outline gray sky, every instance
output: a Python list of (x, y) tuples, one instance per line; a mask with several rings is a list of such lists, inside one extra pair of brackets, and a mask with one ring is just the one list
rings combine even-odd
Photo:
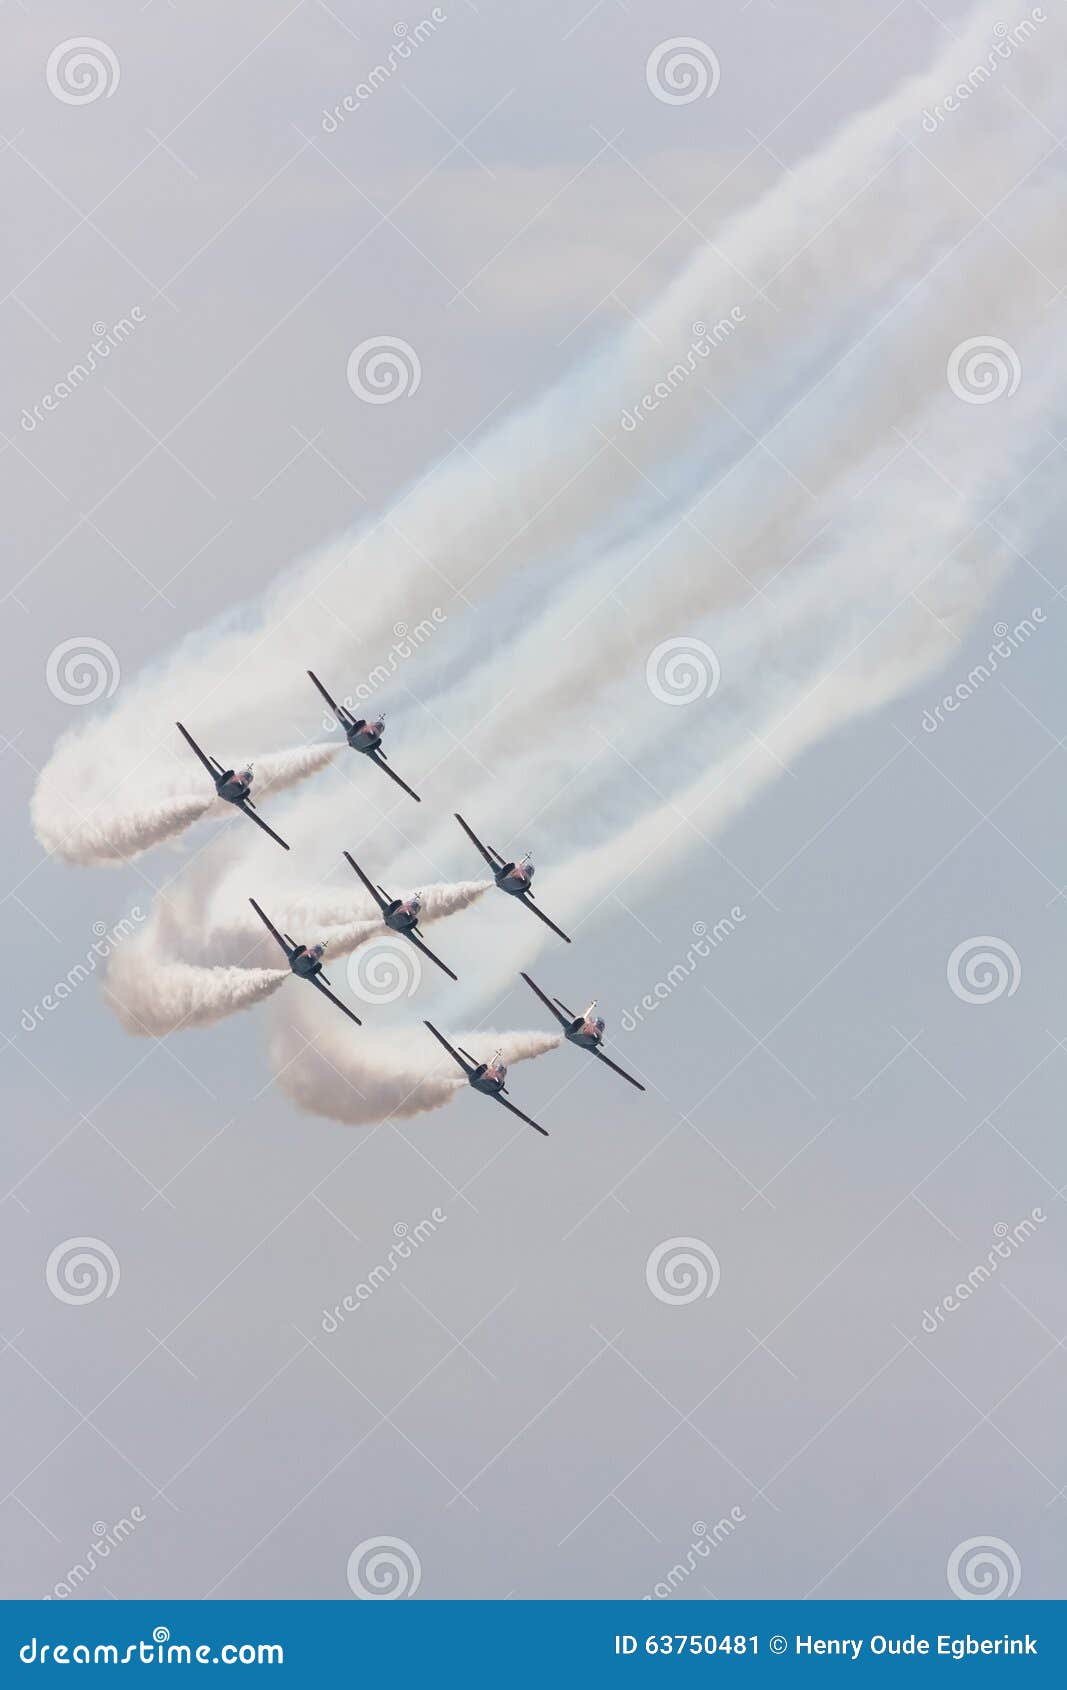
[[(1, 453), (9, 582), (5, 758), (15, 826), (6, 869), (8, 1130), (4, 1175), (4, 1594), (42, 1596), (87, 1556), (95, 1525), (145, 1517), (78, 1589), (87, 1596), (350, 1597), (349, 1555), (368, 1539), (401, 1539), (423, 1597), (641, 1596), (691, 1558), (679, 1595), (941, 1597), (956, 1546), (982, 1538), (1025, 1597), (1062, 1596), (1064, 1350), (1062, 948), (1062, 562), (1037, 494), (1059, 470), (1059, 441), (1027, 412), (1062, 310), (1067, 254), (1039, 218), (1050, 166), (975, 185), (957, 171), (992, 123), (1062, 130), (1062, 110), (1017, 106), (1011, 65), (944, 129), (947, 153), (843, 192), (797, 252), (796, 321), (766, 328), (749, 275), (725, 293), (788, 352), (754, 364), (735, 428), (701, 419), (664, 484), (673, 503), (702, 485), (696, 459), (733, 461), (792, 404), (796, 417), (703, 514), (712, 535), (810, 471), (814, 443), (847, 432), (864, 394), (906, 387), (941, 403), (951, 347), (1028, 318), (1019, 395), (939, 414), (921, 455), (864, 412), (886, 506), (934, 512), (948, 476), (986, 474), (1021, 553), (967, 618), (943, 609), (951, 646), (944, 666), (794, 750), (772, 736), (782, 767), (720, 824), (729, 788), (709, 799), (668, 871), (615, 886), (571, 946), (531, 952), (519, 910), (486, 906), (435, 929), (437, 947), (487, 988), (465, 1012), (502, 1028), (540, 1025), (521, 982), (497, 988), (499, 954), (579, 1005), (598, 994), (613, 1053), (650, 1083), (642, 1097), (570, 1049), (515, 1069), (514, 1096), (552, 1129), (543, 1143), (473, 1095), (409, 1122), (355, 1129), (300, 1113), (271, 1079), (266, 1040), (302, 987), (209, 1030), (131, 1041), (88, 979), (52, 1011), (39, 1007), (95, 942), (187, 871), (214, 823), (118, 871), (47, 860), (27, 820), (33, 784), (60, 734), (105, 712), (55, 697), (46, 666), (64, 641), (101, 640), (115, 657), (118, 708), (136, 676), (324, 541), (382, 510), (451, 453), (479, 486), (482, 419), (507, 417), (651, 313), (666, 284), (847, 119), (928, 62), (972, 8), (914, 0), (694, 6), (456, 4), (393, 76), (331, 135), (320, 121), (419, 17), (379, 4), (129, 4), (4, 11), (4, 331), (9, 400)], [(579, 784), (539, 816), (524, 799), (524, 744), (493, 761), (496, 797), (483, 799), (496, 843), (542, 847), (545, 908), (582, 916), (559, 868), (649, 808), (647, 783), (701, 771), (706, 711), (734, 708), (729, 672), (716, 698), (646, 717), (642, 647), (592, 718), (608, 737), (636, 696), (652, 730), (583, 816)], [(402, 876), (429, 859), (451, 878), (475, 872), (462, 843), (433, 832), (475, 782), (482, 724), (471, 709), (416, 815), (341, 770), (296, 791), (280, 814), (337, 803), (315, 874), (347, 843)], [(418, 588), (448, 619), (386, 699), (410, 777), (428, 767), (434, 699), (481, 641), (566, 584), (569, 553), (547, 550), (470, 608), (430, 576)], [(961, 250), (848, 301), (836, 242), (872, 206), (891, 252), (904, 187)], [(420, 389), (394, 405), (361, 404), (345, 378), (352, 347), (384, 334), (418, 349)], [(689, 35), (712, 46), (722, 71), (714, 97), (674, 106), (651, 96), (645, 63), (660, 41)], [(44, 71), (54, 47), (99, 29), (120, 70), (112, 92), (81, 105), (55, 97)], [(104, 1242), (120, 1266), (112, 1295), (64, 1303), (45, 1277), (52, 1250), (83, 1237)], [(677, 1303), (652, 1294), (645, 1269), (659, 1245), (695, 1238), (721, 1275), (712, 1295)], [(94, 374), (29, 430), (22, 423), (107, 324), (145, 317)], [(985, 935), (1003, 963), (1005, 990), (978, 1004), (949, 989), (949, 958)], [(931, 733), (922, 720), (1024, 617), (1019, 648)], [(332, 1333), (321, 1320), (435, 1212), (415, 1253)], [(825, 470), (816, 514), (856, 540), (857, 598), (878, 535), (841, 505)], [(417, 1017), (449, 1001), (426, 984), (417, 998), (364, 1016), (424, 1039)], [(1008, 1236), (1008, 1255), (960, 1306), (922, 1322)], [(582, 638), (639, 615), (638, 586), (622, 582)], [(783, 563), (819, 526), (803, 504), (772, 536)], [(355, 568), (346, 589), (356, 627), (382, 582)], [(1015, 415), (1033, 450), (1016, 466), (994, 433)], [(692, 942), (736, 908), (743, 914), (706, 958)], [(734, 1530), (705, 1558), (691, 1544), (732, 1510)], [(694, 631), (733, 639), (718, 608)], [(738, 640), (761, 610), (741, 594)]]

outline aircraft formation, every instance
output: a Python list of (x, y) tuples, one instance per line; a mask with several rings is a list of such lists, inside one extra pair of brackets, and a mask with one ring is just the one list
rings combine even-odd
[[(455, 819), (490, 869), (496, 888), (523, 905), (568, 945), (571, 938), (536, 905), (532, 888), (534, 865), (529, 854), (512, 860), (482, 840), (457, 811)], [(527, 973), (520, 976), (562, 1028), (565, 1040), (594, 1057), (641, 1092), (646, 1088), (602, 1051), (606, 1020), (596, 1014), (596, 999), (580, 1015), (543, 991)], [(176, 727), (214, 784), (216, 795), (243, 813), (287, 852), (291, 847), (260, 815), (251, 797), (254, 767), (227, 767), (201, 748), (181, 721)], [(409, 941), (454, 982), (459, 978), (427, 945), (418, 929), (421, 901), (418, 892), (406, 898), (393, 897), (367, 875), (347, 850), (342, 855), (377, 905), (384, 925)], [(278, 929), (253, 897), (248, 902), (285, 956), (288, 967), (297, 978), (306, 980), (356, 1025), (363, 1026), (360, 1019), (332, 990), (323, 968), (326, 940), (310, 945)], [(498, 1051), (490, 1061), (482, 1062), (451, 1042), (428, 1020), (423, 1023), (461, 1070), (470, 1088), (491, 1098), (546, 1138), (548, 1131), (509, 1100), (506, 1082), (507, 1070)], [(336, 702), (314, 672), (306, 672), (343, 730), (349, 747), (365, 756), (418, 803), (419, 795), (391, 768), (382, 745), (385, 717), (363, 718)]]

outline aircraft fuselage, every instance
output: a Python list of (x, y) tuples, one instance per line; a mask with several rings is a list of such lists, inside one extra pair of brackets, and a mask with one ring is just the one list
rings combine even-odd
[(416, 897), (408, 900), (395, 900), (383, 913), (383, 919), (386, 925), (395, 931), (402, 933), (410, 932), (417, 925), (422, 904)]
[(290, 956), (290, 967), (293, 973), (302, 978), (312, 978), (322, 972), (323, 966), (321, 959), (325, 948), (322, 944), (310, 948), (299, 944)]
[(246, 771), (238, 772), (228, 770), (216, 778), (216, 790), (219, 797), (228, 802), (238, 804), (248, 799), (250, 795), (252, 784), (250, 773)]
[(583, 1049), (594, 1050), (602, 1043), (605, 1025), (604, 1021), (599, 1018), (591, 1019), (579, 1018), (565, 1032), (566, 1039)]
[(495, 1095), (504, 1090), (507, 1070), (502, 1063), (481, 1064), (470, 1076), (469, 1083), (475, 1089), (487, 1095)]
[(494, 876), (497, 887), (512, 895), (521, 896), (529, 891), (534, 873), (534, 865), (526, 859), (522, 861), (506, 863), (495, 871)]
[(367, 752), (379, 749), (382, 743), (382, 736), (384, 729), (384, 721), (369, 721), (365, 719), (359, 719), (346, 726), (346, 740), (352, 749)]

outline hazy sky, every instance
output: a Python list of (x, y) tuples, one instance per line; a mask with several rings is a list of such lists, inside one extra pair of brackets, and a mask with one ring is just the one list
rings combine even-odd
[[(353, 1550), (382, 1538), (421, 1597), (643, 1596), (667, 1578), (682, 1596), (942, 1596), (973, 1575), (971, 1539), (987, 1544), (1005, 1592), (1064, 1594), (1064, 1017), (1062, 565), (1051, 495), (1062, 466), (1054, 397), (1067, 272), (1056, 149), (1063, 101), (1039, 83), (1064, 27), (1050, 20), (925, 137), (918, 110), (870, 172), (803, 174), (840, 125), (928, 64), (978, 8), (945, 0), (638, 5), (462, 1), (405, 15), (378, 3), (121, 4), (3, 11), (6, 421), (0, 429), (8, 579), (5, 744), (12, 824), (6, 888), (4, 1594), (44, 1596), (124, 1520), (123, 1540), (76, 1588), (87, 1596), (351, 1597)], [(326, 1029), (298, 983), (214, 1028), (130, 1039), (87, 978), (53, 1009), (44, 1001), (104, 936), (181, 896), (194, 960), (199, 912), (262, 885), (340, 887), (339, 850), (357, 851), (391, 890), (478, 873), (449, 812), (474, 805), (494, 844), (537, 853), (542, 902), (576, 932), (568, 950), (493, 892), (430, 935), (464, 980), (360, 1012), (429, 1066), (422, 1014), (506, 1029), (544, 1025), (519, 968), (577, 1007), (598, 996), (612, 1054), (647, 1081), (643, 1096), (571, 1048), (514, 1068), (513, 1097), (552, 1130), (544, 1142), (473, 1094), (414, 1119), (356, 1128), (298, 1111), (267, 1056)], [(179, 643), (212, 750), (235, 757), (319, 737), (323, 716), (301, 672), (321, 660), (313, 621), (271, 647), (267, 671), (208, 698), (218, 618), (244, 632), (279, 572), (344, 535), (376, 534), (338, 571), (326, 609), (342, 691), (387, 659), (396, 592), (436, 629), (381, 693), (397, 767), (425, 793), (420, 810), (351, 758), (263, 808), (294, 840), (293, 862), (213, 821), (117, 870), (50, 860), (29, 825), (30, 795), (59, 735), (116, 714), (119, 762), (175, 737), (160, 665)], [(575, 479), (551, 454), (620, 377), (634, 405), (695, 334), (661, 341), (663, 291), (694, 262), (722, 266), (707, 309), (745, 321), (661, 418), (595, 435)], [(714, 694), (675, 708), (645, 682), (649, 650), (677, 638), (723, 659)], [(416, 352), (418, 388), (385, 405), (362, 401), (346, 374), (353, 348), (384, 335)], [(679, 38), (695, 39), (709, 97), (658, 99), (650, 60)], [(970, 404), (945, 379), (955, 351), (995, 340), (1002, 396)], [(435, 503), (424, 557), (378, 522), (416, 482)], [(64, 698), (66, 645), (95, 652), (107, 697)], [(664, 799), (681, 834), (668, 862), (628, 837)], [(103, 1270), (81, 1295), (50, 1257), (82, 1239)], [(503, 439), (493, 431), (592, 359), (588, 379)], [(98, 87), (67, 81), (58, 48), (88, 34)], [(333, 128), (322, 120), (416, 33), (419, 41)], [(126, 321), (103, 366), (54, 397), (96, 338)], [(776, 192), (764, 253), (731, 220)], [(695, 1250), (709, 1296), (655, 1274)], [(418, 1246), (386, 1277), (391, 1248), (420, 1228)], [(693, 1548), (721, 1518), (731, 1523), (706, 1557)], [(373, 1283), (342, 1322), (322, 1316)]]

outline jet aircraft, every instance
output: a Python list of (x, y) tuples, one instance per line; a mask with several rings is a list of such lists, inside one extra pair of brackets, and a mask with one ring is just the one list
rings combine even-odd
[(535, 869), (528, 853), (519, 861), (508, 860), (492, 847), (482, 843), (460, 814), (455, 813), (455, 818), (490, 867), (496, 886), (517, 899), (565, 942), (571, 943), (570, 938), (535, 904), (531, 884)]
[(431, 951), (418, 932), (418, 924), (421, 908), (421, 898), (418, 892), (406, 899), (390, 898), (383, 888), (372, 883), (347, 850), (343, 854), (351, 867), (379, 907), (385, 925), (405, 937), (454, 981), (459, 977)]
[(579, 1048), (587, 1051), (638, 1089), (644, 1091), (644, 1086), (605, 1055), (601, 1047), (605, 1028), (604, 1018), (595, 1014), (596, 999), (578, 1016), (558, 999), (551, 999), (540, 989), (529, 975), (524, 972), (520, 976), (549, 1010), (564, 1029), (565, 1038)]
[(299, 978), (308, 980), (318, 991), (358, 1025), (362, 1025), (360, 1018), (343, 1003), (328, 987), (323, 969), (322, 959), (328, 944), (325, 940), (310, 947), (303, 943), (299, 943), (277, 929), (256, 901), (250, 897), (249, 901), (258, 916), (285, 954), (290, 970)]
[(384, 715), (374, 718), (356, 717), (346, 706), (337, 704), (314, 672), (307, 670), (308, 676), (329, 706), (345, 733), (348, 744), (351, 748), (364, 754), (417, 802), (421, 802), (419, 795), (389, 766), (385, 752), (382, 748), (382, 739), (385, 729)]
[(290, 847), (258, 814), (250, 796), (253, 780), (253, 767), (249, 765), (239, 771), (232, 768), (226, 768), (214, 758), (203, 752), (183, 725), (179, 721), (176, 726), (213, 781), (217, 796), (238, 808), (287, 851)]
[(425, 1021), (425, 1025), (462, 1070), (469, 1085), (477, 1091), (492, 1098), (543, 1136), (549, 1136), (547, 1130), (520, 1110), (503, 1095), (507, 1089), (505, 1085), (507, 1070), (496, 1052), (491, 1062), (479, 1062), (469, 1053), (451, 1045), (431, 1022)]

